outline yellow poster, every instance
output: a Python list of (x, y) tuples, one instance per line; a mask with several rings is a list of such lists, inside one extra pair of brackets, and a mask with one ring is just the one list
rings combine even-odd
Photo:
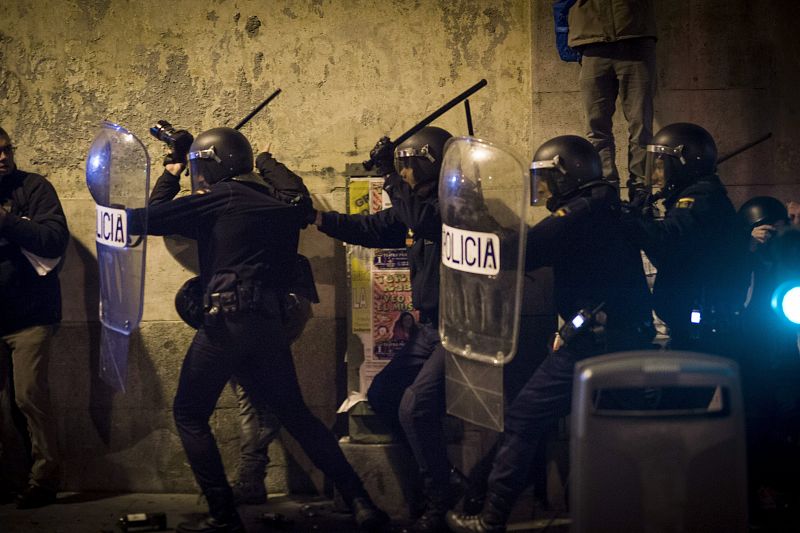
[[(352, 332), (371, 332), (372, 293), (371, 286), (371, 273), (372, 251), (363, 247), (350, 245), (348, 249), (351, 283), (351, 292)], [(352, 179), (349, 184), (349, 193), (348, 214), (370, 214), (370, 179)]]

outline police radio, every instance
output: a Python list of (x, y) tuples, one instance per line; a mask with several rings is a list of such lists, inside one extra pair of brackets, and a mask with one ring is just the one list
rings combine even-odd
[(595, 308), (590, 310), (585, 308), (581, 309), (574, 317), (566, 322), (557, 332), (555, 341), (552, 349), (556, 351), (563, 346), (568, 344), (578, 336), (591, 330), (595, 325), (604, 325), (605, 320), (600, 318), (599, 314), (606, 302), (603, 302)]

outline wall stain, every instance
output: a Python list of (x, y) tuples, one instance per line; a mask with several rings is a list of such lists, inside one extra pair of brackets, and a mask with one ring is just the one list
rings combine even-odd
[(497, 48), (506, 41), (510, 33), (511, 27), (511, 15), (509, 2), (505, 1), (500, 8), (495, 6), (485, 9), (482, 14), (488, 19), (483, 27), (489, 35), (489, 44), (481, 53), (481, 63), (484, 69), (490, 69), (495, 61)]
[(256, 52), (254, 59), (253, 73), (255, 81), (259, 79), (263, 70), (264, 56), (264, 52)]
[(439, 3), (442, 14), (442, 28), (447, 34), (447, 48), (451, 53), (450, 78), (453, 82), (459, 78), (458, 73), (462, 65), (470, 64), (477, 51), (472, 49), (471, 43), (475, 35), (475, 31), (478, 15), (477, 11), (474, 7), (474, 2), (470, 0), (463, 0), (449, 1), (445, 0)]
[(245, 30), (250, 38), (252, 38), (258, 35), (259, 29), (262, 24), (258, 16), (249, 16), (245, 26)]
[(323, 5), (323, 0), (312, 0), (309, 10), (310, 12), (315, 14), (319, 16), (319, 18), (324, 18)]
[(77, 0), (76, 5), (83, 13), (85, 18), (92, 20), (104, 19), (109, 9), (111, 1), (109, 0)]

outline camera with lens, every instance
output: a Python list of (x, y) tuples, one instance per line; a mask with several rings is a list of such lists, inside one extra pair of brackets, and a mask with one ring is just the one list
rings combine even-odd
[(149, 131), (152, 136), (163, 142), (170, 148), (171, 152), (165, 159), (165, 164), (178, 163), (186, 163), (188, 154), (190, 147), (194, 140), (192, 134), (185, 130), (176, 130), (172, 124), (165, 120), (159, 120)]

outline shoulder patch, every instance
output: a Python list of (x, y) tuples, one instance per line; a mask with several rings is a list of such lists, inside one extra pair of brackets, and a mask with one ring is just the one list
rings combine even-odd
[(685, 197), (679, 199), (676, 204), (676, 208), (691, 208), (694, 203), (695, 203), (695, 199), (690, 197)]
[(553, 216), (558, 217), (562, 217), (568, 214), (571, 210), (567, 207), (566, 206), (560, 208), (553, 213)]

